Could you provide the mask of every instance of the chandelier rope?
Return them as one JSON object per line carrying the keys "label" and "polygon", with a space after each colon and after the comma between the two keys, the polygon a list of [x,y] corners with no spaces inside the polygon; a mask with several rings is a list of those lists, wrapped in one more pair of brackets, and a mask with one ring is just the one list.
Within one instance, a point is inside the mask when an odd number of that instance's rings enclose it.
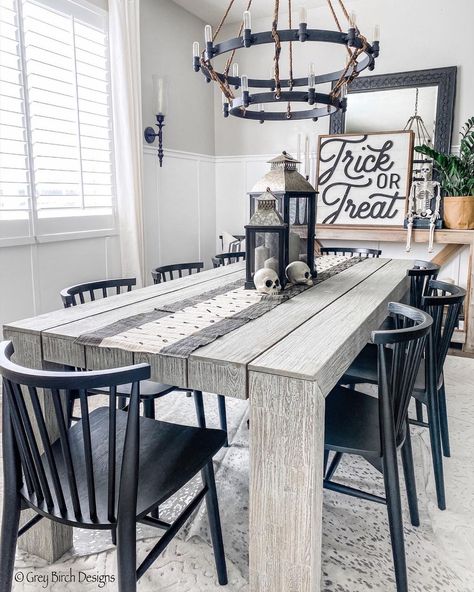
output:
{"label": "chandelier rope", "polygon": [[[337,11],[334,0],[327,0],[327,4],[335,24],[337,31],[309,29],[306,22],[306,10],[302,8],[299,26],[293,30],[292,17],[292,0],[288,0],[288,29],[279,29],[280,0],[274,0],[274,5],[270,31],[252,33],[250,11],[252,0],[248,0],[247,7],[235,38],[220,42],[216,42],[236,1],[230,0],[224,14],[214,32],[209,24],[205,28],[206,47],[200,52],[198,42],[193,43],[193,66],[195,71],[201,71],[209,82],[214,81],[222,91],[224,116],[232,115],[257,120],[262,123],[266,120],[317,119],[341,109],[346,110],[348,85],[366,68],[373,70],[379,51],[378,26],[371,45],[355,24],[355,17],[349,14],[342,0],[337,0]],[[294,78],[293,43],[298,40],[302,42],[321,42],[343,45],[348,55],[342,70],[328,73],[314,72],[314,64],[310,64],[308,77]],[[272,75],[271,80],[251,78],[238,72],[238,65],[234,60],[237,50],[262,44],[274,44]],[[282,78],[281,63],[283,43],[288,43],[289,70],[287,79]],[[217,71],[213,64],[213,58],[229,52],[222,72]],[[265,111],[262,105],[286,101],[286,110]],[[332,82],[331,92],[316,92],[317,85]],[[342,17],[348,22],[348,31],[344,32],[338,10],[342,11]],[[306,103],[308,108],[295,111],[292,103]],[[241,96],[236,96],[235,90],[242,90]],[[259,112],[252,109],[256,105],[260,105]],[[307,90],[298,90],[305,85]],[[261,90],[256,92],[249,88]]]}

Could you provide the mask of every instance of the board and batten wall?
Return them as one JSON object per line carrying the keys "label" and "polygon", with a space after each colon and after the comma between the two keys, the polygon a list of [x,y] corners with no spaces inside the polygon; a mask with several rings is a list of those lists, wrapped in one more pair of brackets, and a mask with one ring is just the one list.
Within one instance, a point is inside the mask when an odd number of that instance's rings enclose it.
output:
{"label": "board and batten wall", "polygon": [[120,277],[120,256],[118,236],[112,234],[78,239],[64,236],[48,242],[41,242],[0,247],[0,332],[5,323],[61,308],[62,304],[59,294],[60,290],[72,284],[108,277]]}

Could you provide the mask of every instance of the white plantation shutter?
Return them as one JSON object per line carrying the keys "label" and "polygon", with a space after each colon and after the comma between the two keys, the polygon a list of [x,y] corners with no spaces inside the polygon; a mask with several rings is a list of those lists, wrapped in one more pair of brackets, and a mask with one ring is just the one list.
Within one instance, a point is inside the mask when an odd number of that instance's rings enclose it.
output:
{"label": "white plantation shutter", "polygon": [[[34,235],[112,227],[114,199],[112,126],[106,14],[99,9],[67,0],[0,0],[3,20],[4,6],[12,23],[6,23],[6,46],[1,45],[2,65],[5,57],[6,74],[11,80],[7,86],[2,85],[0,92],[2,119],[1,175],[13,179],[8,186],[0,186],[0,219],[31,216]],[[76,219],[59,229],[53,230],[52,220],[58,217]],[[4,141],[3,126],[8,132]]]}
{"label": "white plantation shutter", "polygon": [[[25,108],[21,60],[20,38],[16,0],[0,0],[0,222],[4,220],[28,220],[30,199],[29,170],[26,136]],[[24,232],[28,232],[28,223],[21,226]]]}

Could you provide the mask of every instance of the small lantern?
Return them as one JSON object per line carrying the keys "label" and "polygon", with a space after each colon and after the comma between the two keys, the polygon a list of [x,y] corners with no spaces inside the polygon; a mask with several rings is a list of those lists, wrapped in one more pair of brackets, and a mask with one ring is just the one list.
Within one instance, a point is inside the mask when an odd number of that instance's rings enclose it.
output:
{"label": "small lantern", "polygon": [[271,165],[271,169],[261,180],[257,182],[249,193],[250,199],[250,214],[254,212],[256,198],[268,188],[277,199],[277,209],[283,216],[284,222],[288,225],[289,239],[289,263],[295,260],[304,260],[311,269],[312,276],[316,278],[316,270],[314,256],[314,246],[316,215],[316,190],[297,170],[298,161],[283,150],[282,154],[268,161]]}
{"label": "small lantern", "polygon": [[257,208],[245,228],[246,234],[246,276],[245,289],[251,289],[255,288],[253,280],[254,273],[264,266],[273,268],[279,276],[280,283],[283,289],[286,283],[285,269],[288,264],[288,226],[283,220],[276,208],[277,200],[271,191],[269,189],[257,198]]}

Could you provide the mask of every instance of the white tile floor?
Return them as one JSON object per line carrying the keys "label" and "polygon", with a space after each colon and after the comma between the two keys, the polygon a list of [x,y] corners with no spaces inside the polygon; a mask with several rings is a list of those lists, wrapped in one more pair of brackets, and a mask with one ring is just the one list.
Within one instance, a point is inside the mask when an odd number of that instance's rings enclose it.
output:
{"label": "white tile floor", "polygon": [[[446,376],[452,446],[452,457],[445,462],[448,509],[442,513],[436,507],[427,430],[419,428],[412,429],[421,520],[420,528],[412,528],[406,519],[406,546],[411,592],[474,592],[474,359],[449,357],[446,366]],[[227,590],[234,592],[248,591],[248,560],[247,537],[248,507],[248,432],[246,426],[247,403],[236,400],[228,402],[232,447],[220,452],[216,460],[216,470],[229,573],[229,586],[220,588],[216,582],[212,553],[208,540],[206,513],[200,510],[191,523],[172,544],[140,581],[139,591],[193,592]],[[324,512],[322,592],[390,592],[395,591],[385,508],[331,492],[325,492]],[[42,588],[52,592],[117,590],[116,582],[98,582],[98,577],[115,575],[115,554],[107,535],[90,531],[76,531],[74,549],[54,565],[48,566],[38,559],[20,552],[17,557],[18,579],[24,577],[25,581],[15,583],[13,591],[36,592]],[[363,461],[349,457],[342,462],[337,478],[374,491],[381,491],[381,476]],[[180,394],[160,401],[158,405],[160,419],[180,421],[195,421],[192,400]],[[154,533],[144,529],[139,531],[138,555],[142,558],[154,543]],[[192,484],[163,510],[170,516],[179,511],[194,489]],[[216,397],[208,396],[206,402],[209,423],[217,425]],[[54,582],[55,574],[73,574],[75,582]],[[43,577],[43,583],[26,582],[27,574]],[[86,574],[97,581],[85,582]]]}

